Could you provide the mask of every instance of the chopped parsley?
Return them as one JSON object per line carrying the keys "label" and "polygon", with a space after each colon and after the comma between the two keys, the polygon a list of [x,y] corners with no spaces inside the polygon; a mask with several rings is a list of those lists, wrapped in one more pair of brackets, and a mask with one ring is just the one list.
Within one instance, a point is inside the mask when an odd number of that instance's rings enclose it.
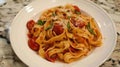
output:
{"label": "chopped parsley", "polygon": [[44,25],[46,21],[38,20],[37,24],[40,25]]}
{"label": "chopped parsley", "polygon": [[82,13],[78,11],[75,11],[75,13],[79,15],[80,14]]}
{"label": "chopped parsley", "polygon": [[93,29],[91,28],[90,23],[89,21],[88,24],[86,27],[91,34],[95,35],[95,33]]}
{"label": "chopped parsley", "polygon": [[70,26],[70,22],[68,22],[67,25],[68,30],[72,29],[71,28]]}

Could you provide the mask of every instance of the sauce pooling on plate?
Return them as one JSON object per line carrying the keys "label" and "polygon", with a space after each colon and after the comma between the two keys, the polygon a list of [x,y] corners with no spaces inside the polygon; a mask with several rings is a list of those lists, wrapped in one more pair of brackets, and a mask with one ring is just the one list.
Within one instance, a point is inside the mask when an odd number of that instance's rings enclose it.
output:
{"label": "sauce pooling on plate", "polygon": [[96,23],[92,17],[88,15],[87,15],[83,12],[82,12],[78,6],[70,4],[68,4],[64,6],[60,6],[54,7],[44,11],[36,23],[32,18],[30,21],[28,21],[26,25],[28,30],[28,46],[33,50],[36,52],[42,57],[49,61],[54,62],[57,60],[67,63],[70,63],[75,61],[83,57],[88,55],[94,48],[101,46],[102,40],[102,36]]}

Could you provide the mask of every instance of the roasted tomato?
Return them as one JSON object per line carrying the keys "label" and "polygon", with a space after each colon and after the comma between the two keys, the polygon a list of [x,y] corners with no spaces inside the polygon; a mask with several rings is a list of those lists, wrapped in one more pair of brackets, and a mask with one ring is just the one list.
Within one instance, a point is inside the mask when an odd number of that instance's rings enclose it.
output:
{"label": "roasted tomato", "polygon": [[27,34],[28,38],[32,38],[34,36],[30,33]]}
{"label": "roasted tomato", "polygon": [[60,23],[55,23],[53,29],[54,32],[58,35],[62,33],[63,33],[64,29],[63,29],[62,25],[58,24]]}
{"label": "roasted tomato", "polygon": [[76,21],[75,25],[80,28],[84,27],[85,26],[85,22],[79,20],[77,21]]}
{"label": "roasted tomato", "polygon": [[75,18],[71,18],[71,20],[70,20],[72,24],[76,27],[77,27],[81,28],[85,26],[85,23],[83,21],[79,20],[75,20]]}
{"label": "roasted tomato", "polygon": [[35,51],[38,51],[39,50],[39,46],[36,42],[35,44],[35,40],[31,38],[28,40],[28,44],[31,49]]}
{"label": "roasted tomato", "polygon": [[80,10],[78,6],[74,5],[73,7],[76,9],[74,10],[80,12]]}
{"label": "roasted tomato", "polygon": [[30,30],[31,30],[35,23],[35,21],[31,20],[27,22],[27,29]]}

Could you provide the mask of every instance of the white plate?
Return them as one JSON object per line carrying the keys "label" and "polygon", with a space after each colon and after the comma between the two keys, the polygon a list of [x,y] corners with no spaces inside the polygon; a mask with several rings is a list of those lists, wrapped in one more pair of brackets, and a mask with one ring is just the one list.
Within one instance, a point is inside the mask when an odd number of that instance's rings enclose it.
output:
{"label": "white plate", "polygon": [[[13,21],[12,25],[11,23],[10,37],[11,43],[14,50],[18,57],[26,64],[31,67],[96,67],[103,63],[112,52],[115,46],[116,42],[116,35],[115,24],[114,26],[113,22],[103,9],[102,9],[93,3],[89,1],[85,0],[36,0],[27,6],[22,9],[17,15]],[[102,33],[103,37],[103,43],[101,47],[99,47],[93,51],[94,52],[83,59],[69,64],[67,64],[59,62],[52,63],[42,58],[29,48],[27,44],[27,32],[26,25],[27,21],[31,19],[35,19],[38,18],[40,12],[44,10],[55,6],[69,4],[74,4],[79,6],[81,10],[85,11],[86,12],[90,15],[96,20],[99,27]]]}

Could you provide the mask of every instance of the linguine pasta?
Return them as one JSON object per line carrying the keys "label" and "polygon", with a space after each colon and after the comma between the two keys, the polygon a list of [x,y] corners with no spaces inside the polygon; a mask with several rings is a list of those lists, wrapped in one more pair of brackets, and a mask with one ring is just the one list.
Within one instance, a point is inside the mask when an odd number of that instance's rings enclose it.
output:
{"label": "linguine pasta", "polygon": [[45,11],[44,11],[40,17],[37,22],[31,20],[27,22],[28,36],[28,44],[31,49],[35,51],[42,57],[48,60],[49,61],[54,62],[57,60],[62,61],[68,63],[75,61],[85,56],[97,47],[101,46],[102,40],[102,36],[96,23],[94,19],[95,18],[93,18],[85,13],[85,12],[82,11],[75,5],[68,4],[64,6],[59,6],[49,9]]}

